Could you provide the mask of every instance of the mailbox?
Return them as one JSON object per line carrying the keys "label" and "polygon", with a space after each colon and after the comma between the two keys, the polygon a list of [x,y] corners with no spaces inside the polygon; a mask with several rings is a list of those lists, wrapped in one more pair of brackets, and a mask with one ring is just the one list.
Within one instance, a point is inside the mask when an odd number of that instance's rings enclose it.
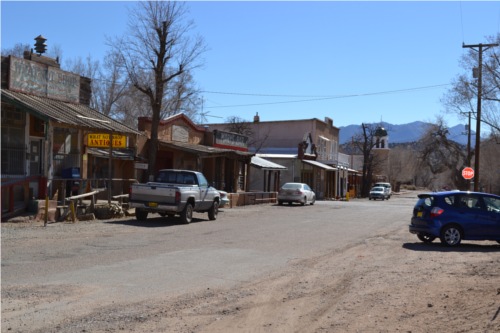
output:
{"label": "mailbox", "polygon": [[70,167],[72,168],[67,168],[62,170],[62,177],[66,182],[66,197],[77,195],[80,188],[80,178],[81,180],[80,168],[76,167]]}

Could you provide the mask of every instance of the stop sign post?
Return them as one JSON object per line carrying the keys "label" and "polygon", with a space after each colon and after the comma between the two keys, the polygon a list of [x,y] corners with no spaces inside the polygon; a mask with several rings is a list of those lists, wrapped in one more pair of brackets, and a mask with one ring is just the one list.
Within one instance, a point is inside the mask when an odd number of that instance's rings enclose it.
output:
{"label": "stop sign post", "polygon": [[470,167],[467,167],[462,170],[462,175],[464,179],[469,180],[473,178],[474,178],[474,169]]}

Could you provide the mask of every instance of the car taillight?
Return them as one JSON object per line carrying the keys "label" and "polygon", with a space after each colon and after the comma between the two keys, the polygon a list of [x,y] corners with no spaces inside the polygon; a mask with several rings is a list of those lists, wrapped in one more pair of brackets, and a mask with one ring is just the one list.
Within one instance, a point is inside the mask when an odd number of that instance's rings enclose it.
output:
{"label": "car taillight", "polygon": [[438,207],[434,207],[434,209],[433,207],[430,213],[430,217],[432,218],[436,217],[440,215],[444,212],[444,209]]}
{"label": "car taillight", "polygon": [[304,193],[300,190],[298,190],[294,193],[297,195],[301,195]]}
{"label": "car taillight", "polygon": [[181,195],[180,191],[176,191],[175,194],[175,203],[178,204],[180,203],[181,199]]}

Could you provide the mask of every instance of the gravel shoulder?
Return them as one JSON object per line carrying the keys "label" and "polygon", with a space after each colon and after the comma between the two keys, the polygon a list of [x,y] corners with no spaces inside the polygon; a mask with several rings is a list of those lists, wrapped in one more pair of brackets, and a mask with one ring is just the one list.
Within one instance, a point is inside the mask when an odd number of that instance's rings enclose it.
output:
{"label": "gravel shoulder", "polygon": [[[229,288],[207,288],[177,295],[159,295],[145,302],[131,303],[121,300],[104,305],[98,301],[82,304],[86,309],[62,320],[51,318],[36,318],[37,308],[55,310],[66,303],[77,302],[87,291],[80,285],[68,285],[62,288],[56,286],[26,285],[2,286],[2,332],[269,332],[500,332],[500,246],[495,242],[466,242],[457,249],[449,249],[437,243],[423,244],[405,230],[398,230],[308,258],[292,261],[284,268],[275,270],[249,282],[243,282]],[[26,246],[35,245],[38,239],[26,237],[15,241],[26,242]],[[9,225],[2,225],[2,232],[8,232]],[[34,320],[38,320],[35,326],[31,325]]]}

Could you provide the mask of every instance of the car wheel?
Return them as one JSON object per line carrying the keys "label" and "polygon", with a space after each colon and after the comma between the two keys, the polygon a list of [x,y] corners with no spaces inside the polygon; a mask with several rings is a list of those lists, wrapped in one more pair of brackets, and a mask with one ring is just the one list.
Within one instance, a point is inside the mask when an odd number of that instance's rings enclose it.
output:
{"label": "car wheel", "polygon": [[496,240],[498,241],[496,242],[500,244],[500,240]]}
{"label": "car wheel", "polygon": [[421,234],[417,234],[418,239],[425,243],[432,243],[436,238],[437,237]]}
{"label": "car wheel", "polygon": [[312,198],[312,202],[311,200],[310,205],[314,205],[315,201],[315,196],[313,196]]}
{"label": "car wheel", "polygon": [[451,225],[449,226],[445,226],[442,230],[440,239],[442,244],[449,246],[455,246],[459,245],[462,239],[462,235],[461,231],[457,226]]}
{"label": "car wheel", "polygon": [[371,201],[372,199],[370,196],[369,200]]}
{"label": "car wheel", "polygon": [[136,208],[136,214],[135,212],[137,220],[139,220],[143,221],[147,219],[148,213],[147,211],[141,210],[137,210]]}
{"label": "car wheel", "polygon": [[188,203],[187,203],[184,209],[181,213],[181,221],[186,224],[187,224],[191,223],[192,219],[193,212],[193,208],[192,204]]}
{"label": "car wheel", "polygon": [[290,201],[289,200],[288,205],[292,205],[292,202]]}
{"label": "car wheel", "polygon": [[304,206],[307,202],[307,197],[304,197],[303,202],[301,202],[301,205]]}
{"label": "car wheel", "polygon": [[214,201],[211,207],[208,212],[209,221],[210,220],[216,220],[218,213],[218,209],[219,205],[217,201]]}

